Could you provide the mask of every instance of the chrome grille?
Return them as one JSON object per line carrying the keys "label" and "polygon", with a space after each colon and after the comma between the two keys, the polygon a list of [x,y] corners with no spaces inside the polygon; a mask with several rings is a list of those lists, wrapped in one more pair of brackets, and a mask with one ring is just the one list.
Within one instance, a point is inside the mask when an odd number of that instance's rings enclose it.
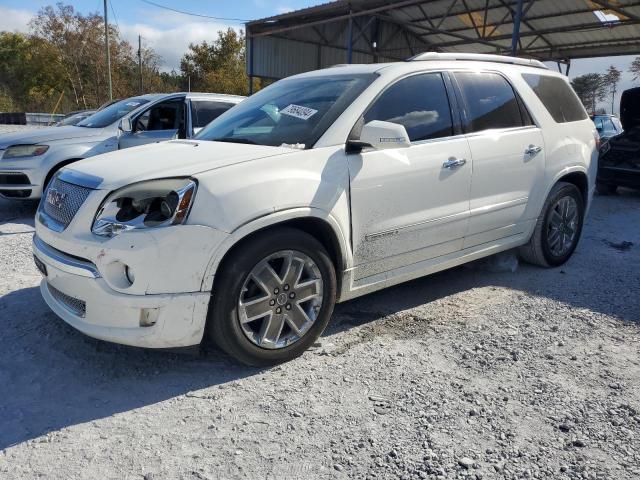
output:
{"label": "chrome grille", "polygon": [[57,302],[61,304],[68,310],[75,315],[79,317],[84,318],[86,314],[86,302],[75,298],[65,294],[53,287],[49,284],[47,284],[47,288],[52,296]]}
{"label": "chrome grille", "polygon": [[61,225],[63,229],[67,227],[74,217],[91,192],[91,189],[62,181],[56,175],[49,185],[43,197],[41,207],[45,214]]}

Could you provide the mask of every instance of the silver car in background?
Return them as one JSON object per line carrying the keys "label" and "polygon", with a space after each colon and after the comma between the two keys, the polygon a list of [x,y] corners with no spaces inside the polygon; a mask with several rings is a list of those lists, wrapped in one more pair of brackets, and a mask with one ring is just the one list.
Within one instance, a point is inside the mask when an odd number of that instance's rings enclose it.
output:
{"label": "silver car in background", "polygon": [[100,110],[73,126],[51,127],[0,135],[0,196],[16,199],[39,199],[49,181],[60,168],[75,161],[123,148],[179,138],[190,138],[211,121],[244,99],[240,96],[200,93],[175,93],[171,94],[149,94],[118,101]]}

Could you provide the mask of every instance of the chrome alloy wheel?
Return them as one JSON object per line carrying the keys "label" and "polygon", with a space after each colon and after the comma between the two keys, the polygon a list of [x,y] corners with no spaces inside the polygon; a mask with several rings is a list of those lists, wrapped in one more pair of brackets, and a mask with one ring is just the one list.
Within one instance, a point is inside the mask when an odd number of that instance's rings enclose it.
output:
{"label": "chrome alloy wheel", "polygon": [[268,349],[279,349],[290,345],[302,338],[315,322],[322,306],[323,294],[323,281],[319,268],[311,257],[298,251],[284,250],[275,253],[262,260],[251,270],[242,287],[238,301],[238,320],[244,333],[251,342],[260,347]]}
{"label": "chrome alloy wheel", "polygon": [[558,200],[552,209],[549,218],[547,228],[547,244],[552,254],[557,257],[563,256],[571,249],[577,237],[578,230],[579,214],[578,206],[576,200],[570,196],[564,196]]}

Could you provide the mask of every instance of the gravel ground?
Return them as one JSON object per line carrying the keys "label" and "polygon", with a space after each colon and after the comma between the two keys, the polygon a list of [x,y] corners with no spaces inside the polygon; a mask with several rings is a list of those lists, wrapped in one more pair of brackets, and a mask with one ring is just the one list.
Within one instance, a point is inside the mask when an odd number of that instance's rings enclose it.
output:
{"label": "gravel ground", "polygon": [[10,125],[0,124],[0,134],[7,133],[11,133],[24,130],[31,130],[40,128],[44,128],[43,126],[27,125]]}
{"label": "gravel ground", "polygon": [[640,295],[640,193],[625,191],[615,197],[597,197],[576,255],[562,268],[547,270],[517,264],[510,253],[399,286],[338,306],[332,325],[312,350],[293,362],[266,370],[238,366],[216,351],[204,356],[187,356],[134,349],[93,340],[73,330],[47,310],[36,286],[40,279],[32,261],[30,245],[35,205],[0,202],[0,473],[1,479],[48,478],[124,479],[441,478],[640,479]]}

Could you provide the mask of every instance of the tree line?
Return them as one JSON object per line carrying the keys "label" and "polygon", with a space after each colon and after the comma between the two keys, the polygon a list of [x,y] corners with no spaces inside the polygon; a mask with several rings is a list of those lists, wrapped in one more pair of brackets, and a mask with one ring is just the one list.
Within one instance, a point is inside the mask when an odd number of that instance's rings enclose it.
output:
{"label": "tree line", "polygon": [[[58,3],[41,9],[30,23],[28,33],[0,32],[0,111],[26,111],[60,113],[98,107],[108,101],[108,90],[103,17],[97,13],[84,15],[76,11],[73,6]],[[186,91],[190,85],[192,91],[224,93],[244,95],[248,94],[248,80],[245,70],[245,42],[243,33],[230,29],[219,32],[212,41],[192,44],[182,58],[179,71],[161,72],[162,58],[150,47],[141,48],[143,93],[139,88],[140,74],[137,49],[122,38],[117,26],[109,24],[112,81],[114,98],[125,98],[144,93]]]}
{"label": "tree line", "polygon": [[[610,66],[605,73],[589,73],[574,78],[571,82],[574,89],[587,110],[592,114],[599,113],[606,113],[610,104],[610,112],[613,113],[615,105],[615,95],[618,91],[618,86],[621,78],[622,72],[614,66]],[[640,80],[640,57],[636,57],[629,66],[628,72],[632,74],[634,82]],[[598,108],[599,102],[606,102],[607,108]]]}

